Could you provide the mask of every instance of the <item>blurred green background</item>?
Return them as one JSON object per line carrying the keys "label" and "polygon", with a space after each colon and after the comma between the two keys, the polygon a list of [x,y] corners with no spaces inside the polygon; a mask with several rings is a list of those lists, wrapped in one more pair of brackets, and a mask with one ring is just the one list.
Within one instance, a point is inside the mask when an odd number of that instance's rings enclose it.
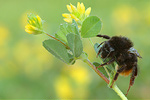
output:
{"label": "blurred green background", "polygon": [[[128,95],[128,99],[150,99],[150,73],[150,61],[149,57],[150,49],[150,1],[148,0],[81,0],[4,0],[0,0],[0,99],[39,99],[43,98],[60,99],[64,98],[73,99],[120,99],[117,95],[112,89],[108,88],[106,83],[87,65],[80,61],[77,61],[73,66],[67,65],[62,62],[58,60],[45,50],[41,42],[50,37],[39,35],[37,36],[28,34],[24,31],[24,27],[27,23],[27,13],[31,13],[38,14],[41,18],[45,20],[45,29],[48,33],[53,34],[56,32],[59,27],[59,24],[64,23],[63,18],[61,15],[63,13],[68,13],[66,6],[67,4],[71,3],[76,6],[78,1],[84,3],[86,8],[88,7],[92,7],[91,15],[96,15],[102,19],[103,25],[101,33],[112,36],[115,35],[120,35],[129,37],[134,43],[134,47],[136,48],[143,58],[139,60],[138,66],[139,68],[138,76],[135,80],[135,84],[131,89]],[[97,61],[96,54],[93,48],[90,44],[88,40],[84,39],[84,50],[89,54],[89,58],[92,62]],[[119,76],[117,83],[118,86],[125,94],[128,88],[130,77]],[[96,38],[92,38],[93,43],[105,41],[102,39]]]}

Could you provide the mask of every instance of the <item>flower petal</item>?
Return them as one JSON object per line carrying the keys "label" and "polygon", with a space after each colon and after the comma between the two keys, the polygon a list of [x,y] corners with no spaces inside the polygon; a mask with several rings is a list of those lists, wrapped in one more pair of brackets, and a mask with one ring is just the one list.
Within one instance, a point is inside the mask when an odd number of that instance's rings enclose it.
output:
{"label": "flower petal", "polygon": [[41,24],[41,19],[38,15],[36,16],[39,23]]}
{"label": "flower petal", "polygon": [[30,24],[29,24],[25,26],[26,29],[30,29]]}
{"label": "flower petal", "polygon": [[81,9],[80,2],[78,2],[77,5],[77,10],[79,11]]}
{"label": "flower petal", "polygon": [[68,14],[65,13],[61,15],[66,18],[70,18],[71,17],[70,14]]}
{"label": "flower petal", "polygon": [[30,24],[30,28],[33,30],[37,30],[37,28],[31,25]]}
{"label": "flower petal", "polygon": [[72,19],[70,18],[64,18],[64,22],[65,21],[69,23],[72,23]]}
{"label": "flower petal", "polygon": [[91,7],[87,8],[87,10],[85,11],[85,15],[88,16],[89,16],[89,15],[91,11]]}
{"label": "flower petal", "polygon": [[26,29],[25,30],[26,32],[30,34],[34,33],[33,32],[33,31]]}
{"label": "flower petal", "polygon": [[85,7],[83,3],[81,3],[80,7],[81,5],[81,12],[82,14],[85,13]]}
{"label": "flower petal", "polygon": [[37,30],[37,28],[32,25],[29,24],[25,26],[26,29],[31,30]]}
{"label": "flower petal", "polygon": [[32,22],[33,21],[29,20],[29,24],[32,24]]}
{"label": "flower petal", "polygon": [[71,14],[70,15],[72,19],[75,19],[75,21],[79,21],[79,20],[75,15]]}
{"label": "flower petal", "polygon": [[37,23],[33,20],[31,21],[35,24]]}
{"label": "flower petal", "polygon": [[72,10],[70,5],[67,5],[67,8],[70,13],[72,13]]}
{"label": "flower petal", "polygon": [[76,12],[77,10],[77,8],[73,5],[70,3],[71,8],[73,12]]}

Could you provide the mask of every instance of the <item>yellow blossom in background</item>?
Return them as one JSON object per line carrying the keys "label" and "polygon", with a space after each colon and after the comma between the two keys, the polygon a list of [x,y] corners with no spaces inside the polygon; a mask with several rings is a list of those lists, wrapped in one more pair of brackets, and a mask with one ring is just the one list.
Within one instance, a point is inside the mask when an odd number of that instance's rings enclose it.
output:
{"label": "yellow blossom in background", "polygon": [[64,20],[65,21],[69,23],[72,23],[72,19],[73,19],[77,22],[81,24],[84,20],[85,18],[89,16],[91,11],[91,7],[90,7],[85,10],[85,7],[83,3],[78,2],[77,4],[77,8],[73,5],[70,3],[70,5],[67,5],[67,8],[70,13],[65,13],[61,15],[64,17],[65,17]]}
{"label": "yellow blossom in background", "polygon": [[[43,74],[44,72],[52,67],[51,64],[53,61],[52,56],[47,52],[43,50],[45,49],[41,47],[43,46],[39,46],[39,43],[42,42],[38,39],[36,40],[32,40],[32,44],[29,40],[21,40],[17,42],[14,46],[14,48],[12,52],[13,57],[18,64],[22,65],[23,66],[17,68],[19,69],[19,68],[23,70],[22,73],[23,73],[29,78],[33,78],[31,79],[37,78]],[[24,50],[24,53],[22,53],[22,50]],[[48,64],[50,66],[45,66]],[[50,61],[52,62],[49,62]]]}
{"label": "yellow blossom in background", "polygon": [[144,7],[147,9],[143,10],[144,14],[143,16],[145,19],[145,23],[148,25],[150,25],[150,6],[146,6],[148,7]]}
{"label": "yellow blossom in background", "polygon": [[28,23],[25,27],[25,31],[30,34],[35,34],[33,35],[42,34],[43,33],[43,29],[42,25],[43,27],[43,22],[41,18],[37,15],[35,16],[34,14],[30,14],[29,16],[28,14]]}
{"label": "yellow blossom in background", "polygon": [[[70,99],[75,97],[76,98],[85,98],[87,97],[89,92],[88,87],[91,81],[91,77],[89,72],[87,68],[82,65],[82,62],[78,62],[73,65],[69,66],[64,66],[62,70],[61,69],[62,75],[61,73],[59,77],[62,77],[56,80],[59,80],[54,83],[55,85],[56,93],[60,98],[65,99],[63,98],[68,98]],[[71,95],[72,95],[74,96],[72,97]],[[66,86],[66,90],[65,88]],[[72,94],[70,93],[74,93]],[[65,76],[66,75],[68,76]],[[68,92],[69,91],[71,92]]]}
{"label": "yellow blossom in background", "polygon": [[134,24],[137,25],[138,25],[139,21],[141,22],[140,19],[140,15],[138,10],[131,6],[127,5],[123,5],[125,4],[121,5],[120,5],[115,8],[112,13],[112,20],[111,18],[113,26],[113,27],[116,32],[114,33],[118,33],[115,35],[120,35],[121,32],[122,36],[124,34],[132,35],[129,33],[134,33],[133,31],[133,27],[129,27]]}
{"label": "yellow blossom in background", "polygon": [[131,21],[133,21],[137,22],[139,18],[139,14],[138,14],[137,10],[130,6],[124,5],[120,5],[122,6],[116,7],[117,8],[113,11],[112,15],[112,19],[114,22],[112,23],[115,23],[116,25],[116,23],[124,27],[125,25],[129,25],[129,24],[133,22]]}
{"label": "yellow blossom in background", "polygon": [[[4,60],[5,57],[7,57],[9,49],[8,44],[9,39],[10,37],[10,33],[8,28],[4,26],[2,26],[0,24],[0,60]],[[1,64],[0,62],[0,66],[3,66]]]}
{"label": "yellow blossom in background", "polygon": [[90,81],[89,73],[88,70],[79,63],[74,63],[76,64],[72,65],[70,70],[69,71],[70,75],[77,83],[78,84],[86,86]]}
{"label": "yellow blossom in background", "polygon": [[[87,97],[89,92],[90,92],[88,89],[89,85],[91,81],[90,73],[86,67],[81,64],[83,63],[77,62],[79,63],[75,63],[75,64],[70,66],[70,68],[68,68],[68,71],[69,76],[73,79],[71,80],[74,80],[74,84],[76,84],[76,87],[74,87],[75,97],[80,98],[86,98]],[[67,68],[65,69],[66,71],[67,69]]]}
{"label": "yellow blossom in background", "polygon": [[20,70],[19,69],[16,63],[12,61],[8,60],[7,63],[4,61],[5,63],[0,64],[0,76],[1,80],[4,79],[13,77],[18,75]]}
{"label": "yellow blossom in background", "polygon": [[5,44],[8,40],[9,34],[9,30],[6,28],[8,27],[0,26],[0,46]]}
{"label": "yellow blossom in background", "polygon": [[62,75],[63,76],[58,77],[55,82],[54,86],[57,94],[59,98],[64,99],[68,99],[73,98],[73,89],[70,82],[69,81],[66,77]]}

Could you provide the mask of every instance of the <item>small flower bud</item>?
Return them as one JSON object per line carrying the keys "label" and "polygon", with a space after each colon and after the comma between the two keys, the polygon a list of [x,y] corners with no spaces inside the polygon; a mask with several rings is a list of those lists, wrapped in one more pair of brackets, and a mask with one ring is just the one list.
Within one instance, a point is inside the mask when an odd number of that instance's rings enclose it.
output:
{"label": "small flower bud", "polygon": [[29,16],[28,14],[28,23],[25,27],[25,31],[30,34],[34,34],[35,35],[44,33],[43,32],[43,26],[42,28],[43,24],[43,23],[42,19],[37,15],[36,17],[34,14],[30,14]]}

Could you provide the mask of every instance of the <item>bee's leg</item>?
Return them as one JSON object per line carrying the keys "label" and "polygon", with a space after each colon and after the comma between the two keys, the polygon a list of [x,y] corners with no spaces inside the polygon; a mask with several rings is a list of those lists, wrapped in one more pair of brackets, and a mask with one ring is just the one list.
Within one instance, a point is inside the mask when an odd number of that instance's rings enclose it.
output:
{"label": "bee's leg", "polygon": [[118,69],[113,80],[111,86],[110,87],[111,89],[114,83],[117,79],[119,75],[119,72],[120,74],[123,70],[124,72],[125,66],[122,66],[122,67]]}
{"label": "bee's leg", "polygon": [[105,62],[105,61],[111,53],[110,51],[108,55],[107,55],[103,61]]}
{"label": "bee's leg", "polygon": [[137,75],[137,65],[133,67],[132,74],[130,80],[129,88],[128,89],[126,95],[127,96],[129,91],[131,87],[134,83],[134,80]]}
{"label": "bee's leg", "polygon": [[[100,55],[101,49],[101,47],[98,52],[96,57],[98,57],[99,53]],[[97,48],[102,45],[105,41],[101,43],[97,46]]]}
{"label": "bee's leg", "polygon": [[102,45],[105,41],[104,41],[98,45],[97,48]]}
{"label": "bee's leg", "polygon": [[98,57],[99,53],[100,55],[101,49],[100,47],[100,50],[98,52],[96,57]]}
{"label": "bee's leg", "polygon": [[[105,57],[104,61],[105,63],[105,61],[114,51],[114,49],[110,46],[109,42],[105,43],[107,44],[109,48],[108,52],[109,52],[107,56]],[[106,49],[105,49],[106,51],[108,50]]]}
{"label": "bee's leg", "polygon": [[102,67],[105,65],[107,65],[112,63],[116,60],[113,58],[112,59],[105,63],[98,66],[97,68]]}
{"label": "bee's leg", "polygon": [[105,61],[113,52],[114,51],[110,51],[108,55],[107,55],[103,61],[105,62]]}
{"label": "bee's leg", "polygon": [[106,39],[110,39],[110,37],[106,35],[97,35],[97,37],[101,37]]}

